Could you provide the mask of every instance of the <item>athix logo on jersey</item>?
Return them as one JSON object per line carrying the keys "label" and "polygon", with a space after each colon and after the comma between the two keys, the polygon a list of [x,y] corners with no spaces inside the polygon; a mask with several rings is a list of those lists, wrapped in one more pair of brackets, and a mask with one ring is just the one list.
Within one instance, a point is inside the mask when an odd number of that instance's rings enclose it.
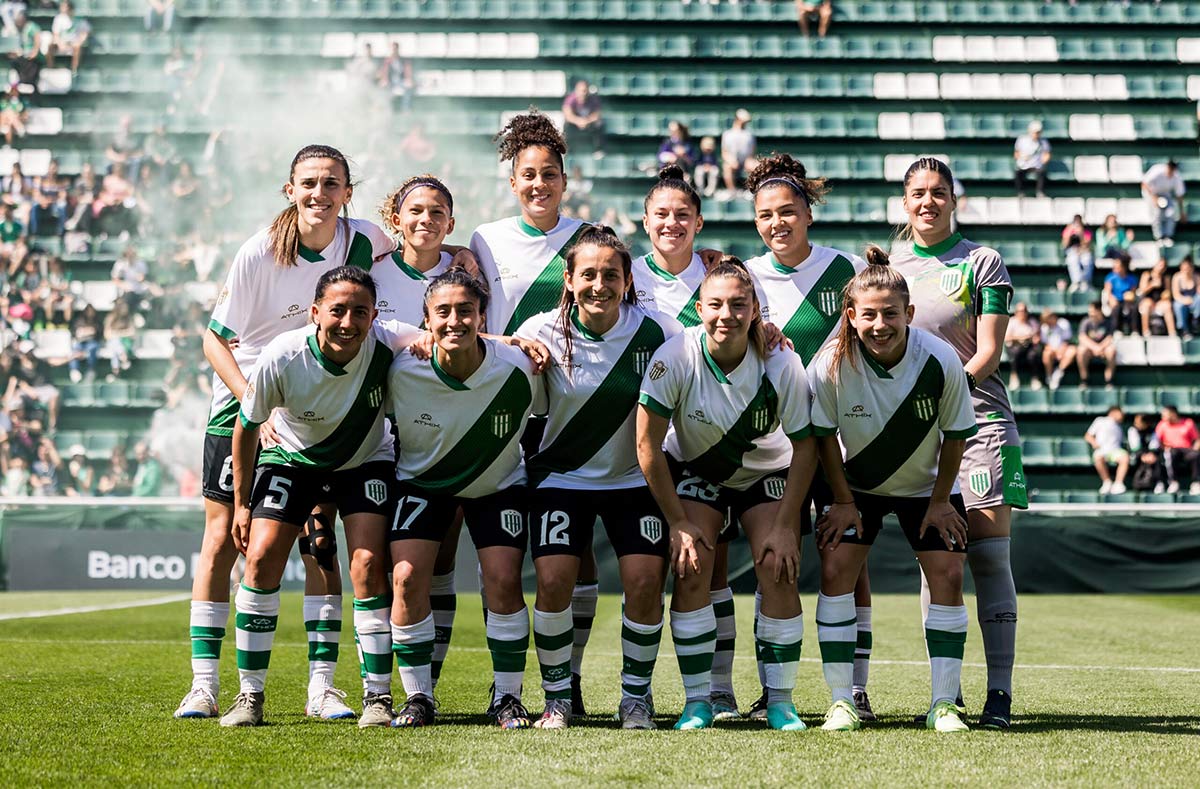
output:
{"label": "athix logo on jersey", "polygon": [[823,289],[816,294],[816,303],[820,311],[827,316],[831,316],[839,311],[839,293],[832,289]]}
{"label": "athix logo on jersey", "polygon": [[367,499],[377,505],[382,505],[387,499],[387,485],[383,480],[369,480],[364,483],[364,494]]}
{"label": "athix logo on jersey", "polygon": [[649,542],[653,544],[659,543],[663,536],[663,523],[661,519],[653,516],[648,516],[640,518],[640,535]]}
{"label": "athix logo on jersey", "polygon": [[292,304],[287,308],[287,312],[280,316],[280,320],[289,320],[301,315],[305,310],[298,304]]}
{"label": "athix logo on jersey", "polygon": [[991,487],[991,472],[989,468],[983,467],[978,467],[969,471],[968,476],[968,486],[972,492],[981,497],[987,494]]}
{"label": "athix logo on jersey", "polygon": [[913,410],[918,419],[925,421],[932,419],[936,413],[936,404],[934,398],[928,395],[920,395],[913,402]]}
{"label": "athix logo on jersey", "polygon": [[649,372],[649,376],[651,380],[658,380],[666,374],[667,368],[660,359],[654,363]]}
{"label": "athix logo on jersey", "polygon": [[492,413],[492,431],[497,437],[502,438],[510,432],[512,425],[512,412],[507,410],[503,410]]}
{"label": "athix logo on jersey", "polygon": [[633,356],[633,361],[634,367],[638,375],[644,375],[647,366],[651,355],[650,348],[642,347],[635,350]]}
{"label": "athix logo on jersey", "polygon": [[961,289],[963,282],[963,275],[961,270],[957,269],[949,269],[941,273],[939,284],[940,288],[945,295],[952,296],[958,294]]}
{"label": "athix logo on jersey", "polygon": [[377,302],[377,309],[381,311],[387,310],[389,307],[389,302],[386,300],[381,300]]}
{"label": "athix logo on jersey", "polygon": [[765,431],[771,422],[769,409],[765,406],[755,409],[751,417],[752,427],[758,431]]}
{"label": "athix logo on jersey", "polygon": [[307,410],[299,417],[301,421],[308,422],[321,422],[325,420],[324,416],[317,417],[314,411]]}
{"label": "athix logo on jersey", "polygon": [[422,413],[419,417],[413,420],[413,423],[433,428],[440,429],[441,425],[435,422],[433,415],[426,413]]}
{"label": "athix logo on jersey", "polygon": [[697,408],[693,413],[687,415],[689,419],[708,425],[713,424],[706,416],[705,412],[701,409]]}
{"label": "athix logo on jersey", "polygon": [[873,414],[865,411],[865,406],[862,404],[857,404],[852,407],[850,411],[842,413],[845,418],[871,418]]}
{"label": "athix logo on jersey", "polygon": [[1008,487],[1012,488],[1025,489],[1026,487],[1025,481],[1023,475],[1020,471],[1016,471],[1012,476],[1008,482]]}
{"label": "athix logo on jersey", "polygon": [[502,530],[514,538],[520,535],[523,529],[523,519],[521,513],[515,510],[507,509],[500,512],[500,525]]}
{"label": "athix logo on jersey", "polygon": [[765,493],[773,499],[777,500],[781,499],[785,489],[786,482],[784,478],[780,477],[769,477],[764,480],[763,484]]}
{"label": "athix logo on jersey", "polygon": [[378,408],[382,402],[383,396],[383,386],[374,386],[368,393],[368,403],[371,408]]}

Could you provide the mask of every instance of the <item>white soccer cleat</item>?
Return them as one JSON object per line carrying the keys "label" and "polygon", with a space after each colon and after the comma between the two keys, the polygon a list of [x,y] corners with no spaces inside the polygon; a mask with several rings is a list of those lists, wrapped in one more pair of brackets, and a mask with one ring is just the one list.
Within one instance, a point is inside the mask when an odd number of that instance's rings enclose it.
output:
{"label": "white soccer cleat", "polygon": [[969,727],[962,719],[962,714],[954,702],[947,700],[941,700],[934,705],[926,717],[926,727],[941,733],[948,733],[969,731]]}
{"label": "white soccer cleat", "polygon": [[174,713],[174,718],[213,718],[219,716],[219,709],[215,695],[209,689],[202,687],[193,687],[185,696]]}
{"label": "white soccer cleat", "polygon": [[354,719],[357,714],[345,703],[346,693],[332,687],[326,687],[310,696],[305,708],[305,716],[328,720]]}
{"label": "white soccer cleat", "polygon": [[540,719],[533,724],[535,728],[547,730],[555,730],[564,729],[568,727],[572,712],[571,704],[568,699],[547,699],[545,710]]}

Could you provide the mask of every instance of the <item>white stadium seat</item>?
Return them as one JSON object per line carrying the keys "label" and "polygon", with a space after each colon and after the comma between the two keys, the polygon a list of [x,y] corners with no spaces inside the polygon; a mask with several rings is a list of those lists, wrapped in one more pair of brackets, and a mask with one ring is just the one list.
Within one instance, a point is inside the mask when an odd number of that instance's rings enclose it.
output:
{"label": "white stadium seat", "polygon": [[70,329],[52,329],[50,330],[37,330],[32,332],[31,336],[35,344],[35,356],[42,359],[66,359],[72,354],[72,343]]}
{"label": "white stadium seat", "polygon": [[92,305],[98,311],[103,312],[111,310],[118,294],[116,284],[107,280],[96,280],[83,283],[83,296],[85,303]]}
{"label": "white stadium seat", "polygon": [[904,74],[896,72],[881,72],[874,75],[873,86],[873,94],[876,99],[907,99],[907,87]]}
{"label": "white stadium seat", "polygon": [[353,33],[326,33],[322,38],[321,56],[325,58],[349,58],[355,56],[355,37]]}
{"label": "white stadium seat", "polygon": [[970,225],[982,225],[991,223],[990,201],[987,197],[969,196],[959,203],[955,215],[960,223]]}
{"label": "white stadium seat", "polygon": [[1116,338],[1115,343],[1117,364],[1126,366],[1147,364],[1146,344],[1144,338],[1140,336],[1127,336]]}
{"label": "white stadium seat", "polygon": [[877,127],[877,132],[880,139],[912,139],[911,122],[909,112],[883,112],[878,114]]}
{"label": "white stadium seat", "polygon": [[366,33],[358,34],[355,39],[355,53],[364,52],[366,47],[369,46],[374,57],[379,58],[386,56],[390,49],[390,46],[387,34],[375,32],[377,33]]}
{"label": "white stadium seat", "polygon": [[886,181],[894,182],[898,182],[902,181],[908,167],[919,157],[915,154],[911,153],[897,153],[884,156],[884,176]]}
{"label": "white stadium seat", "polygon": [[1117,214],[1119,221],[1123,224],[1127,223],[1120,215],[1118,209],[1118,201],[1114,198],[1088,198],[1085,205],[1084,218],[1085,224],[1095,226],[1101,225],[1108,214]]}
{"label": "white stadium seat", "polygon": [[172,331],[168,329],[155,330],[149,329],[140,331],[137,337],[137,343],[134,355],[140,359],[170,359],[173,350],[172,341]]}
{"label": "white stadium seat", "polygon": [[1026,60],[1026,41],[1024,37],[1018,36],[997,36],[995,40],[995,52],[997,60],[1003,62],[1022,62]]}
{"label": "white stadium seat", "polygon": [[1096,96],[1093,76],[1089,74],[1066,74],[1064,78],[1064,85],[1065,97],[1069,100],[1094,100]]}
{"label": "white stadium seat", "polygon": [[1065,80],[1063,74],[1053,73],[1051,74],[1037,74],[1033,76],[1033,90],[1034,98],[1041,101],[1050,100],[1060,100],[1066,98]]}
{"label": "white stadium seat", "polygon": [[448,35],[444,33],[424,32],[416,34],[416,49],[415,56],[422,58],[446,58],[449,54]]}
{"label": "white stadium seat", "polygon": [[1074,140],[1098,141],[1103,139],[1101,116],[1097,114],[1070,114],[1068,122],[1069,136]]}
{"label": "white stadium seat", "polygon": [[992,100],[1004,98],[1000,75],[993,73],[983,73],[981,74],[972,74],[970,78],[973,100]]}
{"label": "white stadium seat", "polygon": [[1136,155],[1115,155],[1109,157],[1109,179],[1114,183],[1141,183],[1145,169],[1143,166],[1141,157]]}
{"label": "white stadium seat", "polygon": [[0,148],[0,173],[8,173],[12,170],[12,165],[20,161],[20,151],[16,149],[7,148]]}
{"label": "white stadium seat", "polygon": [[1084,198],[1053,198],[1052,215],[1054,224],[1059,225],[1065,225],[1071,222],[1076,215],[1083,216],[1086,210],[1086,204]]}
{"label": "white stadium seat", "polygon": [[892,225],[903,225],[908,221],[906,212],[903,207],[903,198],[898,196],[893,196],[888,198],[887,205],[887,222]]}
{"label": "white stadium seat", "polygon": [[1032,82],[1032,75],[1024,73],[1000,74],[1001,86],[1001,98],[1009,100],[1019,100],[1028,101],[1034,98]]}
{"label": "white stadium seat", "polygon": [[1106,156],[1074,156],[1074,172],[1075,180],[1080,183],[1105,183],[1109,182],[1108,161]]}
{"label": "white stadium seat", "polygon": [[1103,135],[1106,141],[1119,141],[1136,140],[1137,136],[1133,116],[1129,114],[1106,114],[1101,117]]}
{"label": "white stadium seat", "polygon": [[448,50],[455,58],[472,59],[480,57],[479,48],[479,35],[475,33],[449,33],[447,42]]}
{"label": "white stadium seat", "polygon": [[1057,62],[1059,58],[1057,40],[1051,36],[1041,36],[1039,37],[1026,37],[1025,41],[1026,55],[1027,62]]}
{"label": "white stadium seat", "polygon": [[968,99],[972,98],[971,89],[971,75],[962,73],[946,73],[941,75],[939,79],[941,98],[949,100],[956,99]]}
{"label": "white stadium seat", "polygon": [[37,107],[29,110],[26,125],[26,132],[31,135],[42,135],[49,136],[61,133],[63,125],[63,116],[62,109],[57,107]]}
{"label": "white stadium seat", "polygon": [[491,58],[500,59],[512,57],[510,53],[508,35],[504,33],[485,33],[478,36],[478,52],[480,58]]}
{"label": "white stadium seat", "polygon": [[538,33],[514,33],[508,35],[507,49],[509,58],[520,59],[536,59],[539,54],[540,43]]}
{"label": "white stadium seat", "polygon": [[964,41],[964,60],[976,62],[996,62],[995,38],[991,36],[965,36]]}
{"label": "white stadium seat", "polygon": [[1031,198],[1020,198],[1021,224],[1030,225],[1056,225],[1053,211],[1053,202],[1051,198],[1044,197],[1040,198],[1035,197]]}
{"label": "white stadium seat", "polygon": [[991,224],[1006,225],[1022,225],[1021,202],[1020,198],[1012,197],[994,197],[989,199],[988,206]]}
{"label": "white stadium seat", "polygon": [[934,36],[932,47],[934,61],[957,62],[965,61],[965,44],[963,36],[947,35]]}
{"label": "white stadium seat", "polygon": [[1149,225],[1152,220],[1152,213],[1149,205],[1145,199],[1140,197],[1119,198],[1117,213],[1120,223],[1124,225]]}
{"label": "white stadium seat", "polygon": [[918,72],[906,74],[906,89],[907,97],[911,99],[936,99],[940,97],[938,74],[927,72]]}
{"label": "white stadium seat", "polygon": [[1187,94],[1189,99],[1200,101],[1200,74],[1194,74],[1187,77]]}
{"label": "white stadium seat", "polygon": [[49,95],[62,95],[70,92],[73,81],[70,69],[66,68],[43,68],[39,74],[38,87],[40,92]]}
{"label": "white stadium seat", "polygon": [[911,113],[911,131],[913,139],[922,140],[936,140],[945,139],[946,135],[945,130],[944,115],[940,112]]}
{"label": "white stadium seat", "polygon": [[1095,76],[1094,81],[1096,98],[1102,100],[1129,100],[1129,95],[1127,83],[1125,76],[1121,74],[1104,74]]}
{"label": "white stadium seat", "polygon": [[1177,40],[1177,48],[1176,52],[1179,62],[1184,63],[1200,63],[1200,38],[1184,38],[1182,37]]}
{"label": "white stadium seat", "polygon": [[1161,254],[1158,246],[1156,242],[1147,240],[1148,241],[1136,241],[1130,246],[1131,268],[1138,269],[1147,269],[1152,267],[1157,261]]}
{"label": "white stadium seat", "polygon": [[1147,363],[1152,366],[1170,365],[1175,366],[1184,365],[1185,359],[1182,348],[1182,343],[1179,337],[1161,336],[1146,337],[1146,351]]}
{"label": "white stadium seat", "polygon": [[51,149],[22,149],[20,158],[21,166],[24,175],[32,177],[39,177],[45,175],[48,171],[53,155]]}

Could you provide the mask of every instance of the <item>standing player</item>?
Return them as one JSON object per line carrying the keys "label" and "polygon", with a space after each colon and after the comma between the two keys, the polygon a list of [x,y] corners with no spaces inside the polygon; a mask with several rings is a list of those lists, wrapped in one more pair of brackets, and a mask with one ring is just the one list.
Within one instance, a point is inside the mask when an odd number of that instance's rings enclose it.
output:
{"label": "standing player", "polygon": [[912,243],[893,252],[893,265],[908,281],[916,314],[913,325],[931,332],[954,346],[966,371],[979,432],[967,442],[960,473],[971,538],[967,558],[976,587],[977,614],[983,637],[988,676],[986,701],[979,722],[985,728],[1008,729],[1011,721],[1011,690],[1018,605],[1010,561],[1011,509],[1028,507],[1018,432],[1004,385],[997,372],[1003,348],[1013,290],[1011,278],[999,254],[951,232],[950,221],[955,206],[950,169],[940,160],[925,157],[911,164],[904,178],[904,202]]}
{"label": "standing player", "polygon": [[824,350],[810,368],[814,397],[812,417],[820,448],[821,463],[833,492],[833,502],[817,525],[821,561],[821,586],[816,615],[824,672],[834,700],[822,729],[848,732],[862,725],[852,698],[853,657],[856,639],[854,586],[886,514],[895,513],[928,581],[932,601],[924,623],[932,677],[932,701],[925,725],[940,732],[966,731],[954,701],[959,684],[968,618],[962,595],[963,552],[967,541],[966,515],[956,478],[966,439],[977,432],[966,379],[954,349],[928,332],[909,328],[914,313],[903,276],[887,265],[887,255],[876,246],[866,252],[873,265],[855,276],[845,288],[843,324],[834,347]]}
{"label": "standing player", "polygon": [[706,729],[712,722],[710,675],[717,628],[709,591],[715,547],[728,508],[744,527],[756,558],[756,574],[764,601],[756,632],[756,649],[768,690],[768,722],[773,729],[799,731],[805,728],[791,703],[804,628],[796,586],[799,546],[795,527],[816,464],[815,443],[810,436],[808,386],[799,356],[787,350],[767,352],[759,307],[750,275],[737,259],[727,259],[709,271],[702,285],[698,311],[702,325],[684,330],[657,350],[644,377],[637,420],[638,459],[646,480],[667,521],[676,580],[671,606],[671,627],[687,700],[676,729]]}
{"label": "standing player", "polygon": [[[204,338],[205,355],[214,370],[213,399],[206,435],[203,465],[203,494],[205,501],[205,534],[194,581],[190,621],[192,648],[193,684],[174,714],[178,717],[208,718],[218,715],[218,664],[229,612],[229,577],[238,554],[231,537],[233,490],[231,438],[247,376],[263,348],[282,332],[303,327],[309,320],[308,304],[320,276],[343,263],[370,269],[373,259],[391,251],[395,244],[376,226],[366,221],[339,218],[354,193],[348,163],[340,151],[325,145],[309,145],[294,156],[283,192],[290,204],[269,227],[253,235],[237,252]],[[309,639],[309,685],[307,714],[327,718],[354,717],[332,684],[341,624],[341,584],[331,530],[326,536],[322,561],[332,569],[324,571],[306,548],[307,537],[300,537],[306,572],[304,617]],[[267,444],[275,443],[269,421],[262,431]]]}
{"label": "standing player", "polygon": [[[335,503],[344,523],[355,597],[355,633],[361,650],[366,689],[361,726],[390,724],[392,645],[384,553],[387,522],[394,503],[391,491],[393,452],[383,413],[388,371],[396,351],[415,340],[420,330],[400,322],[374,324],[376,293],[371,275],[359,267],[341,266],[319,278],[310,312],[314,325],[280,335],[264,348],[245,388],[233,436],[234,542],[246,556],[246,568],[236,599],[240,692],[221,720],[221,726],[256,726],[262,722],[264,687],[279,610],[279,584],[291,548],[313,506],[326,500]],[[259,426],[274,417],[279,444],[265,449],[255,463]]]}
{"label": "standing player", "polygon": [[544,411],[544,402],[533,403],[542,390],[525,355],[497,340],[478,336],[489,297],[478,281],[460,269],[453,269],[432,281],[425,296],[424,318],[436,344],[428,361],[401,354],[393,363],[389,378],[389,410],[394,413],[400,448],[397,465],[398,503],[389,535],[395,594],[392,615],[393,647],[408,700],[392,724],[398,727],[423,726],[433,722],[431,661],[435,650],[435,614],[429,606],[435,559],[447,531],[456,523],[461,506],[478,554],[489,607],[486,627],[494,674],[493,714],[502,729],[529,728],[529,716],[521,702],[522,680],[529,637],[529,616],[521,589],[521,567],[526,545],[524,470],[519,441],[532,407]]}
{"label": "standing player", "polygon": [[[805,166],[788,155],[775,153],[761,160],[747,178],[747,187],[754,197],[755,227],[768,252],[747,261],[762,309],[763,320],[779,326],[807,368],[818,352],[836,336],[842,321],[841,293],[851,278],[867,266],[860,257],[832,248],[815,245],[809,240],[808,229],[813,221],[813,206],[820,203],[828,190],[824,178],[808,179]],[[857,587],[859,632],[855,663],[855,702],[865,720],[875,719],[865,689],[871,646],[871,617],[869,584],[865,571]],[[818,472],[810,492],[821,506],[830,500],[827,485]],[[765,713],[766,693],[751,708],[750,717],[760,717]],[[802,531],[809,530],[809,506],[802,507]]]}
{"label": "standing player", "polygon": [[591,547],[594,522],[601,517],[618,560],[623,591],[621,699],[618,716],[624,729],[654,729],[648,696],[662,631],[662,601],[669,542],[663,520],[637,463],[634,417],[642,378],[652,353],[681,327],[662,313],[648,314],[637,305],[630,253],[609,229],[588,227],[565,257],[565,285],[558,310],[534,316],[522,325],[517,335],[546,345],[556,363],[541,380],[547,392],[548,420],[538,451],[528,461],[533,558],[537,576],[537,598],[534,613],[534,635],[546,699],[545,712],[535,726],[545,729],[566,728],[572,715],[570,662],[573,637],[572,593],[584,552]]}

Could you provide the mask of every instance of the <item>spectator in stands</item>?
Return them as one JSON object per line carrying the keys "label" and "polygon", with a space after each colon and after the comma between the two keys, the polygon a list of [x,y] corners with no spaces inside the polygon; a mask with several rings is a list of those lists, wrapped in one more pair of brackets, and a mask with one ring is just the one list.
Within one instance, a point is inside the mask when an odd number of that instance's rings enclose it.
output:
{"label": "spectator in stands", "polygon": [[1141,331],[1144,336],[1176,336],[1176,329],[1171,300],[1171,280],[1166,259],[1161,256],[1150,270],[1143,272],[1137,289],[1138,309],[1141,321]]}
{"label": "spectator in stands", "polygon": [[202,330],[205,325],[203,312],[198,304],[193,303],[177,320],[172,330],[172,351],[169,368],[164,378],[164,388],[166,392],[166,407],[173,410],[189,391],[211,395],[209,377],[211,372],[204,363]]}
{"label": "spectator in stands", "polygon": [[1042,358],[1044,371],[1050,390],[1058,389],[1066,372],[1075,361],[1076,347],[1071,343],[1072,331],[1069,322],[1052,311],[1047,309],[1041,313],[1040,328],[1043,350]]}
{"label": "spectator in stands", "polygon": [[380,67],[380,84],[390,92],[402,114],[411,111],[412,103],[416,90],[415,74],[412,60],[401,55],[398,42],[392,42],[389,54]]}
{"label": "spectator in stands", "polygon": [[170,190],[173,201],[172,209],[174,222],[173,232],[176,237],[188,234],[192,231],[201,212],[202,195],[200,189],[200,183],[193,172],[191,164],[187,160],[183,160],[179,164],[175,177],[170,186]]}
{"label": "spectator in stands", "polygon": [[65,327],[70,324],[74,313],[75,296],[71,289],[71,276],[66,270],[60,257],[52,256],[46,260],[47,269],[45,278],[47,294],[44,308],[48,327]]}
{"label": "spectator in stands", "polygon": [[14,83],[9,88],[6,94],[0,100],[0,132],[4,137],[6,144],[11,147],[15,137],[24,137],[26,133],[25,125],[28,119],[28,109],[25,101],[21,96],[18,85]]}
{"label": "spectator in stands", "polygon": [[602,158],[604,154],[605,130],[601,102],[596,90],[585,80],[577,80],[573,89],[564,99],[562,106],[565,137],[569,150],[580,152],[591,151],[595,158]]}
{"label": "spectator in stands", "polygon": [[138,306],[149,289],[148,277],[149,269],[145,260],[138,254],[137,249],[130,243],[124,249],[120,257],[115,261],[111,270],[110,277],[117,288],[118,294],[118,300],[124,300],[132,307]]}
{"label": "spectator in stands", "polygon": [[672,120],[668,125],[668,135],[659,146],[657,157],[659,168],[668,164],[678,164],[686,173],[691,173],[697,158],[697,152],[691,141],[689,131],[686,125],[679,121]]}
{"label": "spectator in stands", "polygon": [[1163,451],[1168,483],[1167,492],[1174,493],[1179,491],[1183,480],[1190,480],[1189,494],[1194,495],[1200,494],[1200,435],[1192,418],[1182,418],[1174,405],[1166,405],[1161,409],[1160,420],[1155,431]]}
{"label": "spectator in stands", "polygon": [[163,470],[162,465],[143,440],[136,444],[134,449],[136,466],[132,481],[132,487],[131,494],[136,497],[156,497],[160,495],[163,481]]}
{"label": "spectator in stands", "polygon": [[716,152],[716,141],[711,135],[701,138],[697,161],[694,172],[694,182],[697,190],[705,197],[712,197],[715,193],[718,186],[721,169]]}
{"label": "spectator in stands", "polygon": [[179,161],[178,150],[167,134],[164,124],[158,123],[143,142],[143,158],[146,163],[151,164],[160,170],[176,165]]}
{"label": "spectator in stands", "polygon": [[122,163],[114,163],[110,172],[103,177],[100,192],[96,199],[91,203],[90,210],[83,214],[84,221],[80,229],[93,236],[108,237],[127,237],[137,232],[138,216],[134,209],[137,205],[134,185],[127,175],[126,165]]}
{"label": "spectator in stands", "polygon": [[1069,274],[1071,292],[1083,292],[1091,289],[1094,272],[1093,233],[1084,226],[1082,215],[1076,214],[1071,222],[1061,232],[1061,244]]}
{"label": "spectator in stands", "polygon": [[1110,319],[1103,315],[1099,301],[1089,304],[1087,316],[1081,321],[1078,332],[1078,342],[1076,358],[1080,379],[1080,388],[1086,388],[1090,363],[1094,360],[1103,362],[1105,366],[1104,373],[1105,388],[1112,389],[1116,367],[1116,346]]}
{"label": "spectator in stands", "polygon": [[137,175],[143,156],[143,146],[142,139],[133,131],[133,119],[131,115],[125,114],[120,117],[118,128],[105,150],[105,155],[108,162],[107,173],[115,173],[117,165],[124,165],[123,175],[131,180],[136,181]]}
{"label": "spectator in stands", "polygon": [[1042,372],[1042,346],[1040,326],[1032,317],[1025,302],[1018,302],[1014,307],[1014,313],[1007,326],[1005,338],[1005,346],[1011,365],[1008,388],[1015,390],[1021,386],[1021,372],[1027,373],[1031,388],[1039,391],[1043,385],[1040,376]]}
{"label": "spectator in stands", "polygon": [[[33,342],[25,342],[23,350],[19,351],[4,397],[10,402],[15,401],[20,407],[23,421],[35,435],[45,431],[53,432],[56,428],[61,400],[59,389],[50,383],[40,362],[33,354]],[[31,460],[36,447],[36,441],[30,445],[29,459]]]}
{"label": "spectator in stands", "polygon": [[1135,237],[1134,230],[1118,225],[1116,214],[1108,214],[1102,226],[1095,231],[1094,254],[1102,258],[1114,259],[1123,253],[1128,254]]}
{"label": "spectator in stands", "polygon": [[726,199],[732,199],[744,174],[757,165],[756,154],[756,137],[748,128],[753,118],[748,110],[741,108],[736,111],[732,126],[721,134],[721,154],[724,185],[727,191]]}
{"label": "spectator in stands", "polygon": [[104,320],[105,349],[109,352],[111,371],[106,380],[115,381],[120,373],[130,368],[134,341],[138,330],[137,322],[128,301],[118,299]]}
{"label": "spectator in stands", "polygon": [[80,173],[72,186],[72,190],[81,202],[91,203],[100,193],[102,188],[102,182],[98,178],[92,162],[85,161],[80,168]]}
{"label": "spectator in stands", "polygon": [[147,7],[144,18],[144,28],[148,32],[158,29],[165,33],[171,30],[173,23],[175,11],[175,5],[174,0],[147,0]]}
{"label": "spectator in stands", "polygon": [[66,472],[69,478],[67,490],[67,495],[82,496],[94,496],[97,481],[94,467],[87,458],[85,448],[80,444],[76,444],[68,449],[68,459],[66,465]]}
{"label": "spectator in stands", "polygon": [[129,496],[132,490],[132,477],[124,446],[118,444],[110,452],[108,469],[100,476],[97,485],[97,494],[103,496]]}
{"label": "spectator in stands", "polygon": [[1180,263],[1179,269],[1171,278],[1171,294],[1177,331],[1187,339],[1200,331],[1200,299],[1197,294],[1200,289],[1200,279],[1197,275],[1192,256],[1188,254]]}
{"label": "spectator in stands", "polygon": [[1017,196],[1023,196],[1026,177],[1031,174],[1034,178],[1038,197],[1045,197],[1046,169],[1051,158],[1051,145],[1042,136],[1042,123],[1036,120],[1029,123],[1026,134],[1019,136],[1015,142],[1013,156],[1015,164],[1015,172],[1014,179]]}
{"label": "spectator in stands", "polygon": [[61,459],[51,439],[44,435],[38,444],[36,457],[30,467],[30,484],[33,496],[56,496],[64,493],[65,484],[65,476]]}
{"label": "spectator in stands", "polygon": [[41,26],[29,19],[25,10],[21,8],[13,15],[18,49],[8,54],[8,62],[17,74],[19,83],[30,85],[37,93],[40,71],[45,59],[40,43]]}
{"label": "spectator in stands", "polygon": [[1115,332],[1132,333],[1136,331],[1134,322],[1137,316],[1136,299],[1136,292],[1139,282],[1138,277],[1129,271],[1129,255],[1124,254],[1114,259],[1112,271],[1105,278],[1101,299],[1103,312],[1114,319],[1113,327]]}
{"label": "spectator in stands", "polygon": [[[1083,437],[1092,448],[1093,464],[1102,481],[1100,490],[1101,494],[1121,495],[1126,492],[1125,479],[1129,469],[1129,453],[1123,447],[1124,431],[1123,424],[1124,416],[1122,410],[1117,406],[1112,406],[1105,416],[1096,416]],[[1115,479],[1110,473],[1109,465],[1114,465],[1116,469]]]}
{"label": "spectator in stands", "polygon": [[10,456],[0,455],[0,469],[3,473],[3,482],[0,486],[0,494],[9,497],[28,497],[31,493],[31,475],[25,458],[19,454]]}
{"label": "spectator in stands", "polygon": [[59,7],[59,12],[54,18],[52,24],[52,41],[47,53],[47,66],[53,68],[55,59],[58,55],[70,56],[72,75],[77,75],[83,50],[90,36],[91,26],[87,21],[74,16],[74,8],[71,0],[63,0]]}
{"label": "spectator in stands", "polygon": [[0,189],[6,202],[10,203],[19,208],[27,207],[32,201],[32,180],[24,175],[22,166],[19,161],[14,161],[9,174],[0,178]]}
{"label": "spectator in stands", "polygon": [[1143,492],[1164,493],[1167,481],[1160,451],[1161,445],[1156,434],[1151,415],[1145,414],[1136,414],[1127,432],[1127,443],[1130,451],[1132,474],[1132,488],[1136,491]]}
{"label": "spectator in stands", "polygon": [[15,23],[15,16],[18,11],[22,11],[26,9],[26,3],[22,0],[2,0],[0,3],[0,25],[2,25],[0,35],[7,37],[17,37],[17,29]]}
{"label": "spectator in stands", "polygon": [[25,230],[22,224],[16,220],[14,206],[10,203],[0,203],[0,253],[7,257],[11,257],[14,244],[25,235]]}
{"label": "spectator in stands", "polygon": [[1164,163],[1159,163],[1150,167],[1145,174],[1141,186],[1142,194],[1149,203],[1152,217],[1151,227],[1154,238],[1161,248],[1168,248],[1174,245],[1174,237],[1177,225],[1186,221],[1186,214],[1182,199],[1187,191],[1177,161],[1172,159]]}
{"label": "spectator in stands", "polygon": [[29,210],[29,235],[40,238],[55,237],[61,235],[64,226],[65,200],[62,205],[58,204],[50,194],[39,189],[34,190],[34,200]]}
{"label": "spectator in stands", "polygon": [[[77,383],[86,378],[89,382],[94,380],[99,351],[103,334],[103,322],[92,304],[85,304],[80,312],[75,315],[70,324],[72,347],[72,356],[69,362],[69,374],[71,381]],[[80,360],[86,361],[86,370],[81,372],[80,367]]]}
{"label": "spectator in stands", "polygon": [[808,2],[804,0],[796,0],[799,31],[806,37],[810,37],[811,31],[810,26],[813,21],[817,21],[819,37],[823,38],[827,35],[833,14],[833,7],[832,0],[820,0],[820,2]]}
{"label": "spectator in stands", "polygon": [[370,43],[364,43],[358,53],[351,58],[346,64],[346,70],[350,78],[350,88],[352,92],[361,91],[363,87],[376,84],[376,80],[379,68]]}

